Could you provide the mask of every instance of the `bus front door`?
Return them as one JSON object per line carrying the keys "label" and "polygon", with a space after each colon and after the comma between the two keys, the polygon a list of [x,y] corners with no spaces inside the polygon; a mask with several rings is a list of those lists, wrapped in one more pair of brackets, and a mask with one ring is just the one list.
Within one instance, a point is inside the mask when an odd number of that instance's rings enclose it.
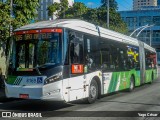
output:
{"label": "bus front door", "polygon": [[84,76],[85,75],[72,75],[72,77],[68,79],[69,85],[69,101],[71,101],[81,99],[85,97],[85,93],[84,86],[86,82],[86,80]]}

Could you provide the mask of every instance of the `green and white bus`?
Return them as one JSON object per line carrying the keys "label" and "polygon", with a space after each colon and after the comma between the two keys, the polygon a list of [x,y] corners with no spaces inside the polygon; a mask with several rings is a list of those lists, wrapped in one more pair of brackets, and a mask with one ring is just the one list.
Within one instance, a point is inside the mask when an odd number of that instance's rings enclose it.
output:
{"label": "green and white bus", "polygon": [[73,19],[68,20],[64,19],[62,20],[48,21],[44,21],[31,24],[19,28],[14,31],[13,43],[8,72],[7,79],[5,82],[5,91],[8,98],[13,98],[36,99],[59,101],[64,101],[68,102],[80,99],[86,99],[89,103],[93,103],[98,98],[102,95],[126,89],[130,91],[134,89],[134,87],[147,83],[152,83],[157,77],[157,68],[156,51],[148,45],[134,38],[109,30],[81,20]]}

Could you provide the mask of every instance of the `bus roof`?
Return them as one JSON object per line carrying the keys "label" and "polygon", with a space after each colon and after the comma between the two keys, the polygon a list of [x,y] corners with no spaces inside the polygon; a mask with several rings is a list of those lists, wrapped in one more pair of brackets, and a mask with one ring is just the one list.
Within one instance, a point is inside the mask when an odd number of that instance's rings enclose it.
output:
{"label": "bus roof", "polygon": [[[23,26],[15,30],[16,31],[31,30],[35,29],[50,28],[56,27],[61,28],[67,28],[72,29],[74,30],[83,32],[94,35],[106,38],[125,43],[128,43],[139,47],[138,40],[129,36],[127,36],[123,34],[110,30],[103,28],[85,21],[77,19],[59,19],[57,20],[43,21]],[[145,48],[155,52],[155,49],[144,43],[144,46]]]}

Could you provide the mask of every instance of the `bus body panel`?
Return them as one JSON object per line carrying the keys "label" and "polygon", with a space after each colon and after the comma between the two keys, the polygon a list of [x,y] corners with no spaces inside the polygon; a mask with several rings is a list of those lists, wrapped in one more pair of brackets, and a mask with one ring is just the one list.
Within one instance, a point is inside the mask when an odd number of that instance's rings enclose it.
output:
{"label": "bus body panel", "polygon": [[[63,80],[63,95],[66,102],[71,101],[77,100],[80,99],[87,98],[89,95],[89,88],[90,84],[94,77],[98,77],[100,81],[101,84],[102,82],[102,75],[101,77],[102,73],[99,71],[94,72],[90,73],[77,76],[64,79]],[[102,90],[101,88],[101,92],[102,94]]]}
{"label": "bus body panel", "polygon": [[103,73],[104,90],[104,94],[106,94],[114,92],[121,90],[123,90],[129,88],[130,83],[130,79],[132,75],[135,76],[136,80],[135,78],[135,86],[139,86],[140,84],[140,71],[137,71],[133,69],[134,70],[119,72],[107,72]]}
{"label": "bus body panel", "polygon": [[25,99],[50,99],[54,101],[63,101],[64,99],[62,95],[63,90],[62,85],[62,80],[52,83],[48,84],[41,86],[43,85],[10,85],[6,83],[5,86],[6,84],[5,93],[6,91],[6,96],[9,98],[22,98],[20,97],[21,93],[23,95],[28,95],[28,98]]}
{"label": "bus body panel", "polygon": [[[63,100],[67,102],[85,98],[89,97],[90,84],[92,80],[96,80],[99,88],[100,95],[106,94],[126,89],[130,87],[131,77],[134,77],[135,86],[140,86],[141,84],[150,82],[152,78],[152,71],[155,79],[157,76],[157,69],[150,68],[146,70],[146,53],[146,49],[150,51],[155,53],[155,50],[146,44],[128,36],[123,35],[119,33],[96,26],[92,24],[79,20],[63,20],[61,21],[55,21],[55,23],[51,21],[45,24],[49,23],[48,28],[40,23],[36,23],[33,25],[21,27],[21,28],[16,30],[17,34],[24,32],[24,37],[31,35],[27,33],[27,31],[32,34],[33,30],[35,35],[32,35],[37,39],[38,34],[34,32],[39,31],[41,39],[36,41],[40,41],[45,44],[39,44],[45,46],[43,47],[39,46],[35,41],[30,45],[29,44],[30,39],[22,40],[23,44],[27,44],[26,51],[34,49],[33,45],[39,48],[38,51],[44,53],[36,56],[35,58],[39,57],[37,60],[50,56],[53,61],[49,61],[48,68],[44,66],[39,66],[37,62],[33,67],[35,74],[30,76],[23,71],[22,76],[9,75],[7,80],[5,84],[6,86],[6,97],[23,98],[19,95],[28,95],[28,99],[50,99],[54,101],[61,101]],[[76,53],[83,53],[79,63],[77,62],[73,63],[71,59],[74,55],[73,53],[71,56],[71,52],[72,46],[75,49]],[[84,72],[80,73],[73,74],[71,70],[72,68],[72,64],[78,64],[84,66]],[[128,59],[141,63],[136,66],[132,65],[120,67],[120,64],[127,64]],[[54,79],[58,78],[53,75],[59,73],[63,73],[57,81],[51,82],[46,83],[46,79]],[[53,62],[55,57],[60,58],[57,61],[61,67],[50,66],[51,62],[54,66]],[[87,63],[86,58],[87,54],[91,53],[92,50],[92,53],[89,57],[93,60]],[[115,63],[116,57],[121,59],[125,61]],[[91,63],[96,63],[96,60],[100,61],[93,67],[91,67]],[[16,71],[20,72],[21,68],[17,65]],[[49,51],[53,50],[50,52],[42,52],[46,50],[42,48],[47,48]],[[119,55],[125,56],[126,54],[125,58],[120,58]],[[24,51],[20,47],[17,51]],[[35,83],[39,80],[39,81],[43,80],[39,84]],[[50,49],[55,47],[53,46],[57,46],[55,50]],[[133,51],[129,51],[129,47],[133,49]],[[17,59],[20,54],[16,53]],[[76,39],[71,42],[71,38]],[[28,51],[26,55],[31,55]],[[109,54],[112,59],[108,59]],[[43,76],[38,76],[41,72]],[[85,66],[87,66],[87,70],[85,71]],[[53,51],[55,54],[55,56],[52,55]],[[50,32],[54,32],[54,34],[50,34]],[[139,55],[139,59],[135,57]],[[106,68],[102,68],[107,64]],[[21,40],[18,39],[18,42],[21,42]],[[48,63],[44,58],[45,63]],[[47,69],[46,71],[41,70],[43,69]],[[116,50],[115,54],[112,53]],[[109,61],[113,62],[108,64]],[[70,31],[71,35],[70,33],[65,31]],[[45,41],[41,41],[43,39]],[[97,48],[93,50],[93,48]],[[110,66],[109,69],[107,67]],[[128,53],[133,52],[130,54]]]}
{"label": "bus body panel", "polygon": [[84,98],[85,96],[84,88],[85,80],[84,75],[79,75],[79,76],[68,78],[69,86],[69,101],[71,101]]}
{"label": "bus body panel", "polygon": [[[148,69],[150,70],[146,70],[146,78],[145,83],[148,83],[153,81],[151,80],[156,80],[158,78],[157,75],[157,70],[155,69]],[[153,74],[153,79],[152,77]]]}

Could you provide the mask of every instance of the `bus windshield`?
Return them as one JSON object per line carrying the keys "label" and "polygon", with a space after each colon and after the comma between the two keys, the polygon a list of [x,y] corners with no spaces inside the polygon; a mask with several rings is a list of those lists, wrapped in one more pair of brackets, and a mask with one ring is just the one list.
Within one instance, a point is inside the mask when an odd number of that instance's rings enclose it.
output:
{"label": "bus windshield", "polygon": [[[28,39],[26,40],[27,37],[26,36],[27,34],[22,35],[21,37],[17,36],[17,38],[21,38],[21,40],[17,40],[16,38],[16,42],[15,65],[16,71],[22,71],[26,69],[31,69],[37,67],[42,68],[40,67],[45,67],[58,65],[62,63],[62,48],[61,42],[62,44],[61,37],[61,33],[57,33],[53,32],[55,33],[47,33],[39,34],[39,35],[38,39],[34,39],[36,37],[30,37],[30,39]],[[34,36],[34,34],[31,35]]]}

